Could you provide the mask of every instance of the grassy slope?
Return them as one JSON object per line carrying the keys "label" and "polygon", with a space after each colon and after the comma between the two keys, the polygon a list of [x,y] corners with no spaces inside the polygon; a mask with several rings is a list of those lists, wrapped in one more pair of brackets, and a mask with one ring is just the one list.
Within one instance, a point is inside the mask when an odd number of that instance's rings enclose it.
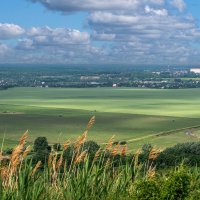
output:
{"label": "grassy slope", "polygon": [[[54,142],[58,140],[62,141],[67,138],[73,138],[79,135],[84,129],[90,116],[96,115],[97,121],[95,126],[90,133],[90,139],[95,139],[99,142],[103,142],[108,139],[111,135],[115,134],[119,140],[125,140],[142,137],[146,135],[168,130],[191,126],[200,124],[200,107],[199,103],[200,97],[200,89],[174,90],[131,89],[123,88],[118,89],[106,88],[82,89],[54,89],[32,88],[15,88],[4,91],[0,91],[0,133],[2,137],[4,132],[6,133],[6,138],[9,144],[17,140],[22,132],[28,128],[31,133],[30,141],[38,136],[43,135],[47,136],[50,142]],[[131,144],[131,148],[135,148],[142,143],[150,141],[153,143],[165,146],[171,145],[181,140],[188,140],[183,132],[174,138],[169,136],[137,142]]]}

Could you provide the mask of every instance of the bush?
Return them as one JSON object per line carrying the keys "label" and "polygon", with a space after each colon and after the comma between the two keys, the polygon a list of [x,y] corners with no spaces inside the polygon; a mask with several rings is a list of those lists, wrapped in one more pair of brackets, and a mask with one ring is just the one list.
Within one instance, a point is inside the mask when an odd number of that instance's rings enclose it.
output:
{"label": "bush", "polygon": [[119,143],[119,141],[115,141],[114,143],[113,141],[113,146],[120,144]]}
{"label": "bush", "polygon": [[56,151],[61,151],[61,144],[59,143],[57,143],[53,145],[53,149]]}
{"label": "bush", "polygon": [[176,171],[172,171],[170,175],[165,183],[162,188],[162,199],[171,199],[182,200],[189,196],[190,190],[190,177],[185,169],[181,168],[180,168]]}
{"label": "bush", "polygon": [[175,166],[180,165],[183,161],[184,163],[185,164],[191,166],[196,166],[196,165],[200,166],[200,156],[199,158],[200,152],[200,142],[187,142],[189,143],[178,144],[173,147],[168,148],[163,151],[158,157],[156,161],[158,167],[162,167]]}
{"label": "bush", "polygon": [[12,154],[13,150],[13,148],[6,148],[8,149],[4,150],[4,153],[9,155]]}
{"label": "bush", "polygon": [[145,180],[142,180],[136,183],[135,188],[135,199],[138,200],[158,200],[162,199],[160,197],[160,187],[159,187],[157,182],[153,180],[149,180],[143,179]]}
{"label": "bush", "polygon": [[84,150],[88,150],[87,151],[89,155],[93,155],[98,151],[100,147],[96,142],[92,141],[87,141],[83,144],[82,148],[83,152]]}
{"label": "bush", "polygon": [[139,161],[142,162],[146,162],[147,161],[151,150],[152,150],[153,146],[150,144],[144,144],[142,147],[142,152],[139,156]]}
{"label": "bush", "polygon": [[40,151],[36,151],[33,156],[33,159],[32,160],[34,165],[39,161],[43,162],[41,163],[43,164],[47,163],[49,155],[49,152],[46,150],[38,150]]}
{"label": "bush", "polygon": [[44,151],[48,149],[48,145],[47,138],[45,137],[38,137],[34,142],[34,147],[33,148],[35,152],[40,151]]}
{"label": "bush", "polygon": [[126,141],[122,141],[121,140],[120,145],[126,145],[128,143]]}

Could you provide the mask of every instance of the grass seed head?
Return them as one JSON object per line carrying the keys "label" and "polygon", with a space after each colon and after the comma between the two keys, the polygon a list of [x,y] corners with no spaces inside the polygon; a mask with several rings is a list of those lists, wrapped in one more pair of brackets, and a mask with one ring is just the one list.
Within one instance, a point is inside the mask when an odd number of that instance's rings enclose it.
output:
{"label": "grass seed head", "polygon": [[102,149],[100,147],[97,152],[96,152],[94,157],[93,162],[97,160],[99,157]]}
{"label": "grass seed head", "polygon": [[161,151],[161,149],[156,149],[156,147],[153,147],[150,152],[149,155],[148,159],[151,160],[156,160],[159,155]]}
{"label": "grass seed head", "polygon": [[6,180],[5,179],[8,175],[8,168],[5,166],[0,169],[1,175],[2,180]]}
{"label": "grass seed head", "polygon": [[125,156],[127,152],[127,144],[126,144],[124,145],[123,146],[121,152],[121,156]]}
{"label": "grass seed head", "polygon": [[75,165],[81,162],[82,161],[83,161],[87,154],[87,151],[83,151],[80,155],[77,156],[74,162]]}
{"label": "grass seed head", "polygon": [[28,129],[22,136],[20,139],[19,143],[20,145],[24,145],[25,142],[28,137]]}
{"label": "grass seed head", "polygon": [[63,161],[63,156],[62,153],[57,163],[56,168],[57,170],[61,168]]}
{"label": "grass seed head", "polygon": [[87,135],[88,132],[86,131],[81,135],[83,136],[79,137],[74,146],[76,150],[80,150],[79,149],[84,143],[86,141]]}
{"label": "grass seed head", "polygon": [[113,149],[111,153],[112,156],[116,156],[120,148],[120,144],[117,144]]}
{"label": "grass seed head", "polygon": [[67,150],[67,149],[69,146],[71,142],[69,140],[67,141],[63,144],[63,151]]}
{"label": "grass seed head", "polygon": [[150,179],[154,178],[156,174],[156,167],[152,167],[154,168],[150,167],[147,172],[147,178]]}
{"label": "grass seed head", "polygon": [[105,151],[107,151],[112,147],[114,138],[116,136],[113,135],[109,140],[105,148]]}
{"label": "grass seed head", "polygon": [[23,153],[22,158],[23,156],[23,159],[26,157],[29,152],[30,152],[31,148],[32,147],[28,146]]}
{"label": "grass seed head", "polygon": [[49,155],[48,160],[48,167],[50,168],[52,166],[52,162],[53,158],[52,151]]}
{"label": "grass seed head", "polygon": [[4,160],[3,159],[3,156],[1,151],[0,153],[0,161]]}
{"label": "grass seed head", "polygon": [[32,178],[33,177],[41,165],[42,163],[43,162],[39,161],[38,162],[34,168],[31,174]]}
{"label": "grass seed head", "polygon": [[87,132],[88,131],[91,129],[95,122],[95,116],[93,116],[88,123],[87,127],[86,128]]}

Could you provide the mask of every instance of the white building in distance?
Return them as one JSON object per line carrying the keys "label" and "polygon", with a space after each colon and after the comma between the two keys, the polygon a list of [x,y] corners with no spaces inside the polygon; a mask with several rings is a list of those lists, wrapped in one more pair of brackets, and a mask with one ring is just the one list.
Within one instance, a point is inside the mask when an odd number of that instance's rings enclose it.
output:
{"label": "white building in distance", "polygon": [[193,68],[189,70],[191,71],[189,72],[197,73],[195,74],[200,74],[200,68]]}

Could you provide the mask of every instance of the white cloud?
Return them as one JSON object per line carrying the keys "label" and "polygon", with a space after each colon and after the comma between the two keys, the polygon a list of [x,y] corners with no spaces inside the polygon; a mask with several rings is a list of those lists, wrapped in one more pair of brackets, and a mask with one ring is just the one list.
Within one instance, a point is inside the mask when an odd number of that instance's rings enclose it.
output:
{"label": "white cloud", "polygon": [[57,28],[53,29],[48,27],[38,28],[40,27],[34,27],[29,30],[27,30],[27,35],[33,40],[35,44],[40,45],[46,45],[50,46],[55,45],[62,45],[75,44],[73,45],[88,44],[90,41],[90,35],[86,32],[80,32],[79,30],[62,28]]}
{"label": "white cloud", "polygon": [[115,34],[111,34],[99,33],[94,32],[92,35],[92,38],[95,40],[110,41],[115,39],[116,35]]}
{"label": "white cloud", "polygon": [[[96,47],[91,44],[90,38],[90,34],[86,32],[82,32],[78,30],[72,29],[61,28],[39,27],[33,27],[26,30],[22,37],[20,37],[16,42],[18,43],[10,45],[9,49],[7,47],[7,45],[3,44],[0,47],[0,62],[5,62],[16,63],[88,63],[93,61],[103,52],[101,48]],[[8,54],[1,52],[8,52],[7,50],[12,50]]]}
{"label": "white cloud", "polygon": [[[144,64],[181,63],[185,62],[196,63],[200,62],[200,49],[199,45],[200,37],[200,30],[192,16],[187,16],[187,12],[183,12],[186,6],[183,0],[115,0],[111,1],[105,0],[101,1],[97,0],[34,0],[34,2],[42,3],[46,8],[66,13],[71,12],[85,11],[89,14],[86,19],[89,31],[81,31],[73,29],[44,27],[33,27],[26,30],[14,24],[15,28],[8,34],[4,34],[4,39],[9,39],[19,37],[15,44],[2,46],[0,52],[6,52],[6,48],[12,49],[11,53],[6,55],[10,57],[9,61],[51,63],[125,63]],[[181,12],[174,12],[176,8]],[[16,27],[18,27],[18,34],[16,34]]]}
{"label": "white cloud", "polygon": [[8,46],[4,44],[0,44],[0,55],[4,55],[5,54],[9,51],[9,47]]}
{"label": "white cloud", "polygon": [[136,10],[140,7],[147,3],[155,5],[160,5],[164,4],[165,0],[114,0],[110,1],[106,0],[55,0],[28,0],[34,2],[38,2],[42,4],[48,8],[48,9],[60,11],[65,12],[85,11],[93,11],[118,10],[126,10],[124,11],[131,10]]}
{"label": "white cloud", "polygon": [[23,34],[24,33],[24,29],[17,25],[13,24],[3,23],[5,24],[0,23],[0,40],[3,40],[15,38]]}
{"label": "white cloud", "polygon": [[185,0],[172,0],[171,3],[171,5],[178,9],[180,12],[183,12],[186,7],[186,5],[184,1]]}
{"label": "white cloud", "polygon": [[168,11],[165,9],[154,9],[148,6],[148,5],[146,6],[145,7],[145,11],[148,15],[148,13],[153,14],[164,16],[167,16],[168,15]]}

